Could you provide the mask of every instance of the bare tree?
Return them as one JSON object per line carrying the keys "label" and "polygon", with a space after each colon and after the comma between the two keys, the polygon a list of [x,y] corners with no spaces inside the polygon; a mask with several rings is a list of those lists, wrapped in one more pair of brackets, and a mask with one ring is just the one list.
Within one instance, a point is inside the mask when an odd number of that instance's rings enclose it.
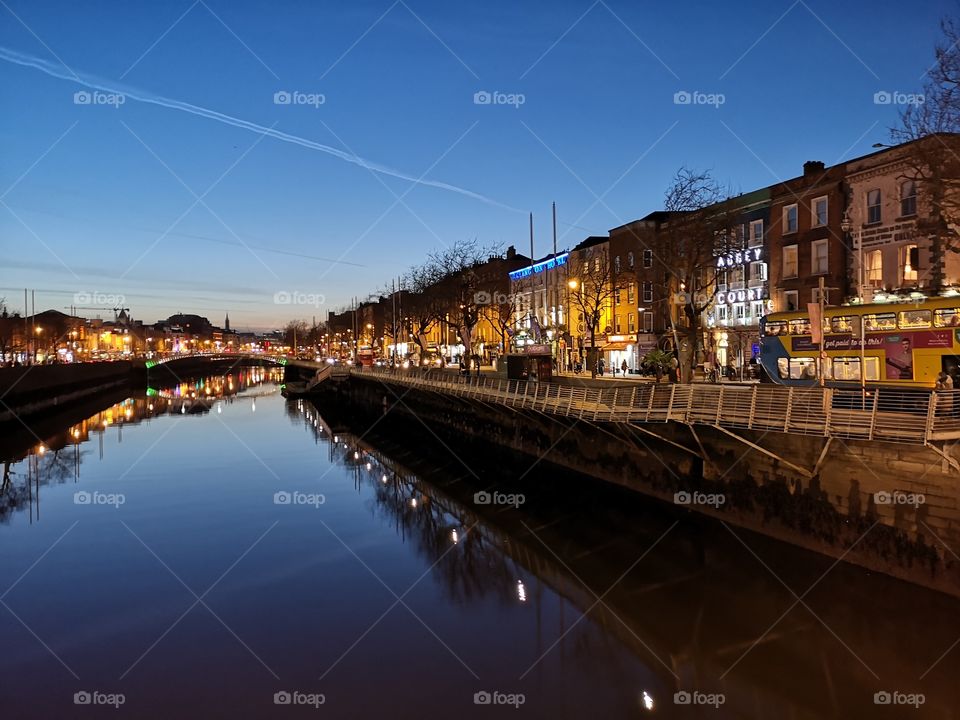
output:
{"label": "bare tree", "polygon": [[922,96],[914,96],[901,114],[899,127],[891,128],[891,137],[896,142],[911,143],[907,156],[909,167],[903,178],[912,181],[923,190],[923,207],[918,207],[917,231],[930,237],[931,264],[930,283],[932,292],[939,292],[944,284],[944,259],[947,252],[960,253],[960,138],[957,134],[960,130],[960,27],[955,19],[946,18],[940,22],[943,38],[935,47],[936,64],[929,70]]}
{"label": "bare tree", "polygon": [[302,345],[309,342],[308,337],[311,328],[305,320],[293,320],[288,322],[284,329],[284,340],[285,344],[291,347],[294,354],[297,352],[297,345]]}
{"label": "bare tree", "polygon": [[728,195],[714,180],[709,172],[680,168],[666,192],[664,206],[668,217],[659,230],[651,236],[650,245],[655,261],[665,272],[655,275],[662,278],[664,296],[670,298],[674,308],[669,314],[683,382],[692,382],[697,353],[701,345],[702,319],[713,303],[722,277],[715,270],[716,257],[727,254],[734,246],[736,239],[733,232],[734,215]]}
{"label": "bare tree", "polygon": [[446,327],[455,330],[463,345],[467,369],[472,366],[474,332],[481,319],[491,279],[485,273],[483,267],[486,260],[499,253],[497,248],[480,246],[475,239],[457,241],[450,246],[431,253],[427,263],[432,269],[431,274],[437,279],[430,291],[439,301],[436,320]]}
{"label": "bare tree", "polygon": [[407,325],[406,329],[409,335],[420,349],[420,366],[425,365],[427,357],[427,335],[438,322],[439,304],[433,290],[438,279],[435,269],[431,263],[424,264],[412,267],[403,282],[408,289],[403,314]]}
{"label": "bare tree", "polygon": [[571,304],[579,311],[586,329],[589,333],[589,347],[587,351],[587,362],[591,370],[591,377],[596,377],[598,350],[596,346],[596,335],[605,313],[606,308],[612,307],[614,298],[622,278],[610,256],[609,243],[600,243],[577,251],[574,265],[571,269]]}

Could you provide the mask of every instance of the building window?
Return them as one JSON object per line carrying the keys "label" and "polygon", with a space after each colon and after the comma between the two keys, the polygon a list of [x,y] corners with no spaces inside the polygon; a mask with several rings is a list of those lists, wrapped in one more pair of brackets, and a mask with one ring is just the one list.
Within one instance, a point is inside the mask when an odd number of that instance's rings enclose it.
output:
{"label": "building window", "polygon": [[814,227],[819,227],[826,226],[828,222],[828,199],[825,195],[814,199],[812,205],[812,222]]}
{"label": "building window", "polygon": [[867,224],[874,224],[882,222],[881,196],[881,192],[878,188],[867,192]]}
{"label": "building window", "polygon": [[616,317],[615,315],[615,330],[616,334],[620,334],[622,331],[621,320],[621,316],[617,315]]}
{"label": "building window", "polygon": [[717,320],[719,324],[725,324],[727,320],[728,316],[728,309],[726,305],[721,304],[716,307],[716,314]]}
{"label": "building window", "polygon": [[616,257],[615,255],[614,265],[614,269],[615,273],[620,273],[621,269],[621,260],[619,255],[617,255]]}
{"label": "building window", "polygon": [[798,291],[794,290],[783,292],[783,311],[790,312],[799,310],[798,299]]}
{"label": "building window", "polygon": [[629,313],[627,317],[627,328],[628,326],[627,332],[631,334],[635,332],[635,317],[633,313]]}
{"label": "building window", "polygon": [[902,217],[915,216],[917,211],[916,183],[912,180],[907,180],[900,185],[900,196],[901,208],[900,213]]}
{"label": "building window", "polygon": [[649,249],[645,249],[643,252],[643,268],[653,268],[653,251]]}
{"label": "building window", "polygon": [[632,283],[628,283],[628,304],[633,305],[635,302],[635,285]]}
{"label": "building window", "polygon": [[649,303],[653,302],[653,292],[652,283],[648,282],[643,282],[643,303]]}
{"label": "building window", "polygon": [[874,250],[867,253],[865,265],[867,280],[871,285],[878,287],[882,286],[883,275],[882,260],[882,251],[878,250]]}
{"label": "building window", "polygon": [[783,259],[782,274],[784,278],[796,278],[798,275],[798,245],[790,245],[783,248]]}
{"label": "building window", "polygon": [[628,266],[631,268],[635,267],[634,266],[634,252],[630,251],[627,256],[628,262]]}
{"label": "building window", "polygon": [[917,245],[908,245],[901,249],[901,256],[902,278],[904,282],[913,281],[917,281],[918,277],[918,249]]}
{"label": "building window", "polygon": [[792,233],[797,232],[798,226],[798,208],[797,203],[783,207],[783,233]]}
{"label": "building window", "polygon": [[643,325],[645,333],[652,333],[654,326],[654,317],[652,312],[643,312]]}
{"label": "building window", "polygon": [[812,273],[816,275],[820,274],[824,274],[828,272],[828,239],[823,239],[811,243],[811,259]]}
{"label": "building window", "polygon": [[767,264],[764,262],[755,262],[751,264],[751,280],[758,281],[767,281]]}
{"label": "building window", "polygon": [[763,246],[763,219],[760,220],[752,221],[750,224],[750,233],[749,246],[754,247]]}
{"label": "building window", "polygon": [[764,301],[755,301],[751,303],[751,315],[754,320],[759,320],[764,314]]}

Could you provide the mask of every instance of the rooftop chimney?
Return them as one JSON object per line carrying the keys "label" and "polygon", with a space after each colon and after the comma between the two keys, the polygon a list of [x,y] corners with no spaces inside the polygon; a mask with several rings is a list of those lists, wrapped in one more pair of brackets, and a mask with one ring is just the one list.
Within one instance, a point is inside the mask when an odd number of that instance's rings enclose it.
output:
{"label": "rooftop chimney", "polygon": [[821,161],[806,161],[803,166],[803,172],[804,176],[818,173],[822,174],[825,170],[825,164]]}
{"label": "rooftop chimney", "polygon": [[516,256],[516,252],[515,247],[512,245],[507,248],[506,253],[506,259],[512,259]]}

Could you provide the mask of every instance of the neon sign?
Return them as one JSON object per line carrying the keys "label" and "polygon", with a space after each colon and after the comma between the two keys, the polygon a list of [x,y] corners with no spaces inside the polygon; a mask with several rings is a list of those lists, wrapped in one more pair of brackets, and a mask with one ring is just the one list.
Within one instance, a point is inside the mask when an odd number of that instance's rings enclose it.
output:
{"label": "neon sign", "polygon": [[568,259],[569,253],[563,253],[557,256],[509,273],[510,280],[518,280],[529,276],[536,273],[540,273],[566,264]]}
{"label": "neon sign", "polygon": [[762,253],[762,247],[760,247],[734,252],[722,257],[717,258],[717,268],[723,268],[732,267],[760,261]]}

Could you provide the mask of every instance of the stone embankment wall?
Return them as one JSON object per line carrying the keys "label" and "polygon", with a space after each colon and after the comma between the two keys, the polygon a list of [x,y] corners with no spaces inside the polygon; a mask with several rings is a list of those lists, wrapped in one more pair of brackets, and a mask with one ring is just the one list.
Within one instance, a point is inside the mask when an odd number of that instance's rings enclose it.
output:
{"label": "stone embankment wall", "polygon": [[817,468],[825,438],[777,433],[742,432],[740,437],[775,454],[774,458],[719,430],[701,425],[693,429],[672,423],[643,426],[660,438],[622,424],[595,424],[451,397],[440,393],[387,386],[379,380],[353,377],[348,381],[327,384],[324,393],[336,394],[369,423],[387,411],[408,416],[408,423],[436,434],[453,448],[489,444],[511,448],[535,459],[548,455],[552,463],[673,503],[689,499],[689,509],[790,543],[960,597],[960,507],[958,503],[960,472],[927,447],[834,439]]}
{"label": "stone embankment wall", "polygon": [[58,408],[124,387],[132,387],[134,382],[145,379],[143,366],[125,361],[110,362],[45,365],[0,369],[0,423],[17,422],[17,417],[22,418]]}

